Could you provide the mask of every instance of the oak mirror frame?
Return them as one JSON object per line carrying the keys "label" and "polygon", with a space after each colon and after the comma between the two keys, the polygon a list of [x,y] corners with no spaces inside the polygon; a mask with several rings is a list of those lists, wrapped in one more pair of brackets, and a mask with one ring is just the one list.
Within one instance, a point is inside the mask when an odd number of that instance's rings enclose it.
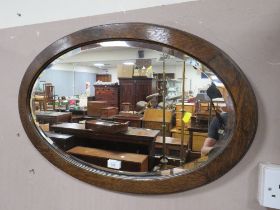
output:
{"label": "oak mirror frame", "polygon": [[[178,192],[195,188],[211,182],[215,180],[226,173],[240,161],[249,148],[254,138],[257,127],[258,115],[257,104],[255,96],[251,86],[249,82],[237,64],[227,55],[221,50],[212,44],[192,34],[172,28],[152,24],[142,23],[118,23],[112,24],[96,26],[75,32],[56,41],[41,52],[32,62],[28,68],[22,80],[20,88],[18,101],[21,120],[25,130],[30,140],[33,144],[50,162],[70,175],[90,184],[100,187],[121,192],[154,194]],[[192,170],[186,170],[174,175],[170,174],[166,175],[134,175],[118,173],[97,167],[93,167],[85,162],[78,161],[47,142],[42,132],[38,129],[34,122],[30,105],[31,94],[34,83],[42,71],[57,58],[66,53],[76,48],[91,44],[107,41],[116,41],[118,40],[136,41],[153,44],[175,50],[191,56],[213,71],[223,83],[232,99],[235,113],[235,121],[234,128],[228,140],[227,146],[222,150],[211,161]]]}

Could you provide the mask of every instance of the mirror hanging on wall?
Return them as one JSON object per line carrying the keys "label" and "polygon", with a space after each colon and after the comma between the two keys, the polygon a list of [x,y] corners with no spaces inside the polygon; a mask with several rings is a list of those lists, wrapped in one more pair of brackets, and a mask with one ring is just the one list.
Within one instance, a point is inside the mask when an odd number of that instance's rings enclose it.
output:
{"label": "mirror hanging on wall", "polygon": [[233,129],[234,119],[234,111],[231,98],[226,88],[212,70],[193,58],[173,49],[149,43],[133,41],[108,41],[84,46],[73,50],[59,57],[43,70],[36,80],[32,90],[30,102],[33,119],[38,128],[44,135],[46,140],[56,148],[76,159],[98,168],[119,173],[154,175],[167,175],[195,169],[208,162],[223,150],[228,143],[227,139]]}

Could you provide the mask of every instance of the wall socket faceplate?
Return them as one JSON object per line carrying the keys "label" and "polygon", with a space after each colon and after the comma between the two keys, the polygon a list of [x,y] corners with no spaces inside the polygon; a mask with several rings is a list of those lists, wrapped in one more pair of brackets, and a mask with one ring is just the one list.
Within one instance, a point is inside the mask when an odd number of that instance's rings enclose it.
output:
{"label": "wall socket faceplate", "polygon": [[260,205],[267,207],[278,209],[280,209],[280,165],[273,164],[267,163],[260,163],[259,166],[259,181],[258,194],[258,198]]}

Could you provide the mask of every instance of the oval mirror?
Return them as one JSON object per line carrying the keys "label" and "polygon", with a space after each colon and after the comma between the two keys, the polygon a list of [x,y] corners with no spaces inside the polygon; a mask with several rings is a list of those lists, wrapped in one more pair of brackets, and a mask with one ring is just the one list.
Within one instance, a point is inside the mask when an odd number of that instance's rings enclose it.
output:
{"label": "oval mirror", "polygon": [[[221,51],[198,37],[173,29],[146,24],[131,23],[127,24],[115,24],[90,28],[70,35],[51,45],[38,56],[27,70],[20,89],[19,107],[23,124],[33,144],[53,163],[68,173],[82,180],[98,186],[121,191],[141,193],[162,193],[179,191],[196,187],[213,180],[222,175],[238,162],[245,153],[253,139],[257,123],[257,117],[255,97],[247,80],[238,67]],[[253,121],[248,122],[244,117],[249,117]],[[137,30],[132,32],[131,27]]]}

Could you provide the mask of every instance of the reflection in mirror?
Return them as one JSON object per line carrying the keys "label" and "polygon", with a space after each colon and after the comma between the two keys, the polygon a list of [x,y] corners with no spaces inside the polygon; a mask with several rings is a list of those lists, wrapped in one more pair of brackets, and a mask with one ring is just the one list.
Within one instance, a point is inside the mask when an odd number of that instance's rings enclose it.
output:
{"label": "reflection in mirror", "polygon": [[212,71],[195,59],[176,50],[153,44],[131,41],[111,41],[89,45],[75,49],[59,57],[41,72],[33,87],[30,103],[34,122],[50,144],[82,162],[104,170],[120,173],[145,174],[158,174],[167,175],[195,169],[210,161],[221,152],[227,143],[234,124],[234,111],[230,96],[223,84]]}

